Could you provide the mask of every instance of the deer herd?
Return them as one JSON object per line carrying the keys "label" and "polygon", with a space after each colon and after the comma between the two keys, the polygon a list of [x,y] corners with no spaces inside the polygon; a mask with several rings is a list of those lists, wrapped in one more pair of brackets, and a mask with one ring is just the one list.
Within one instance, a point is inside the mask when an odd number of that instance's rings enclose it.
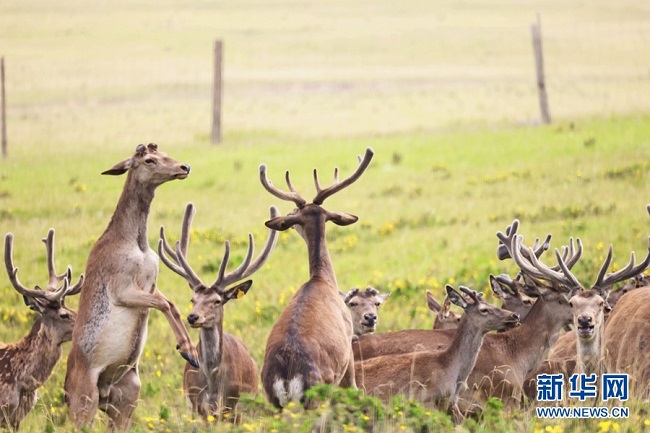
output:
{"label": "deer herd", "polygon": [[[627,266],[608,273],[613,257],[611,246],[594,283],[587,289],[571,272],[584,251],[580,239],[570,239],[567,245],[554,251],[557,264],[550,266],[540,261],[552,238],[525,246],[518,219],[498,234],[497,258],[513,260],[520,271],[514,279],[506,274],[489,277],[489,286],[503,305],[498,308],[483,300],[483,294],[460,285],[459,292],[448,284],[442,304],[427,290],[426,303],[436,315],[432,329],[411,329],[375,334],[379,308],[389,295],[371,287],[340,291],[326,242],[325,230],[328,220],[343,227],[359,220],[353,215],[324,209],[324,201],[359,180],[375,155],[369,147],[352,174],[340,182],[336,168],[332,185],[323,188],[314,169],[315,197],[309,202],[296,191],[286,171],[286,189],[279,189],[269,180],[264,163],[259,168],[260,183],[273,197],[295,204],[295,209],[284,216],[271,206],[267,240],[256,258],[251,233],[246,254],[238,268],[227,271],[231,248],[228,241],[214,282],[206,284],[189,263],[188,252],[192,222],[197,210],[191,202],[186,207],[177,243],[170,245],[162,226],[156,252],[148,245],[147,219],[156,188],[166,182],[189,177],[190,166],[171,159],[154,144],[138,145],[134,155],[101,174],[128,176],[109,225],[91,249],[84,274],[73,285],[71,268],[57,275],[54,262],[54,229],[44,240],[49,278],[45,287],[26,288],[20,281],[13,259],[13,233],[6,234],[4,253],[6,270],[12,285],[38,317],[29,334],[15,344],[0,343],[0,427],[16,431],[37,400],[37,392],[61,357],[61,343],[72,341],[63,388],[71,419],[79,431],[91,426],[98,409],[107,414],[109,430],[127,431],[140,396],[139,360],[146,342],[149,309],[160,310],[169,323],[185,365],[182,387],[194,413],[205,419],[240,419],[237,406],[241,393],[257,394],[260,383],[269,401],[280,409],[293,401],[312,408],[305,390],[321,383],[355,388],[386,401],[398,393],[449,413],[457,423],[481,410],[488,397],[499,397],[509,409],[534,401],[537,374],[627,372],[636,397],[650,399],[650,277],[643,274],[650,264],[650,237],[646,258],[637,264],[633,252]],[[310,276],[280,313],[268,336],[263,363],[260,369],[242,340],[223,331],[225,304],[246,294],[252,286],[251,276],[267,262],[276,244],[279,232],[293,227],[306,242]],[[157,289],[159,261],[186,281],[192,291],[188,326],[199,329],[199,341],[194,345],[181,318],[180,310]],[[65,306],[65,298],[80,294],[77,312]],[[450,310],[453,303],[463,314]]]}

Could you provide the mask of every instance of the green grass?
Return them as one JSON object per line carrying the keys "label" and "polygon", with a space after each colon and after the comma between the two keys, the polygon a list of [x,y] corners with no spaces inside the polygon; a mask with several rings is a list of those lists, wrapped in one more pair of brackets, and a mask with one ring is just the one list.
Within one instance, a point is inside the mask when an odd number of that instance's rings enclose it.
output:
{"label": "green grass", "polygon": [[[381,310],[380,331],[431,326],[424,295],[427,288],[441,297],[444,283],[464,284],[487,292],[488,273],[515,272],[513,264],[495,259],[496,233],[517,217],[527,242],[552,232],[555,247],[566,243],[569,236],[582,238],[586,252],[574,271],[585,284],[591,284],[609,243],[614,245],[616,268],[627,262],[631,250],[645,256],[648,233],[647,199],[650,117],[636,116],[532,128],[508,128],[467,132],[403,134],[383,137],[272,143],[254,147],[238,144],[216,148],[200,142],[193,146],[161,146],[174,157],[193,165],[190,178],[161,186],[152,207],[149,223],[150,245],[155,245],[159,225],[164,224],[172,241],[178,237],[185,203],[192,200],[197,208],[190,259],[206,280],[216,278],[216,267],[223,254],[223,239],[234,240],[233,265],[242,259],[245,235],[252,231],[259,246],[267,234],[263,223],[268,217],[268,206],[275,203],[285,214],[293,207],[270,196],[258,182],[257,167],[267,162],[269,177],[281,186],[284,169],[290,169],[294,185],[307,197],[314,193],[310,169],[317,167],[324,183],[337,164],[344,175],[355,169],[356,155],[369,145],[377,152],[370,168],[357,183],[327,201],[325,208],[357,214],[360,222],[348,227],[328,226],[328,240],[340,287],[345,290],[353,286],[370,284],[393,294]],[[56,228],[56,253],[59,268],[71,263],[76,275],[83,270],[89,249],[106,226],[123,185],[123,178],[103,177],[98,174],[133,151],[129,148],[100,157],[61,151],[61,158],[16,153],[1,166],[0,188],[3,192],[0,231],[15,233],[15,259],[23,284],[43,284],[46,273],[41,239],[50,227]],[[278,245],[267,265],[254,276],[254,285],[249,295],[227,307],[225,329],[245,340],[258,364],[262,364],[265,339],[281,308],[308,276],[306,248],[297,233],[283,231]],[[149,338],[141,364],[143,396],[135,417],[136,428],[145,432],[154,415],[164,406],[176,424],[171,431],[183,431],[190,415],[181,393],[182,359],[175,353],[173,337],[163,316],[152,311]],[[65,362],[61,362],[44,390],[42,401],[25,422],[37,430],[48,413],[59,432],[70,428],[60,399]],[[6,279],[0,285],[4,298],[2,313],[11,317],[0,325],[3,341],[15,341],[27,332],[33,319]],[[187,314],[191,292],[180,278],[162,266],[159,277],[159,288]],[[531,414],[521,413],[524,426],[535,424]],[[263,416],[246,420],[262,429]],[[308,423],[311,415],[301,414],[299,418]]]}
{"label": "green grass", "polygon": [[[328,242],[341,289],[370,284],[393,293],[381,311],[380,331],[432,326],[424,290],[440,295],[445,283],[464,284],[488,292],[488,274],[515,271],[513,264],[496,260],[496,232],[519,217],[526,243],[552,232],[554,247],[566,243],[569,236],[582,238],[586,250],[575,271],[580,280],[590,285],[610,243],[614,245],[615,269],[627,262],[631,250],[644,257],[649,227],[646,211],[650,150],[650,86],[646,57],[649,4],[637,1],[576,3],[552,1],[539,5],[509,0],[458,2],[405,1],[235,2],[124,1],[106,2],[11,0],[0,3],[0,55],[5,57],[7,79],[9,158],[0,162],[0,234],[15,233],[14,259],[25,285],[44,284],[47,275],[41,238],[54,226],[58,267],[71,264],[76,275],[83,271],[90,248],[108,223],[124,181],[98,174],[131,154],[138,143],[156,141],[164,152],[193,166],[190,178],[160,187],[149,217],[150,245],[155,245],[160,224],[174,241],[178,236],[185,203],[192,200],[197,208],[190,259],[206,280],[215,278],[225,239],[242,241],[252,231],[258,246],[264,242],[269,205],[275,204],[285,214],[293,207],[270,196],[258,182],[258,165],[266,162],[270,178],[279,186],[288,168],[295,185],[308,199],[314,193],[310,170],[317,167],[324,184],[337,165],[345,176],[356,167],[356,156],[370,145],[377,153],[369,169],[356,184],[326,201],[325,208],[359,215],[359,223],[348,227],[328,226]],[[292,230],[283,234],[267,265],[255,275],[250,294],[227,308],[225,330],[243,338],[260,367],[267,335],[284,304],[308,276],[305,243]],[[181,391],[183,364],[163,315],[151,312],[149,337],[141,364],[142,398],[134,418],[134,431],[225,431],[228,426],[196,427]],[[324,407],[314,414],[294,409],[282,415],[270,414],[261,397],[251,400],[240,431],[292,431],[323,417],[335,431],[342,431],[350,415],[360,430],[369,419],[382,431],[420,431],[424,428],[451,430],[446,417],[425,414],[423,407],[400,402],[367,415],[369,401],[357,395],[324,391]],[[529,411],[503,415],[496,403],[481,420],[466,422],[462,431],[607,431],[602,421],[541,423]],[[24,431],[71,431],[62,395],[64,359],[42,391],[38,405],[24,422]],[[542,15],[552,126],[534,127],[538,113],[529,30],[537,11]],[[209,145],[212,42],[221,37],[225,43],[224,144]],[[13,342],[25,335],[34,319],[6,278],[0,278],[0,341]],[[184,281],[162,266],[158,287],[187,314],[191,294]],[[643,431],[650,419],[647,403],[630,403],[634,417],[616,424],[621,431]],[[239,242],[232,247],[233,262],[240,260],[246,248]],[[92,431],[103,431],[103,417]]]}

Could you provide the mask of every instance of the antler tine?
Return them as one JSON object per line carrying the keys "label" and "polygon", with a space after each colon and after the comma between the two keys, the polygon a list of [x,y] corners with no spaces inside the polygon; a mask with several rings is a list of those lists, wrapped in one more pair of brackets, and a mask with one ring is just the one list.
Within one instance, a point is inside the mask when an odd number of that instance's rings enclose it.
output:
{"label": "antler tine", "polygon": [[[72,296],[77,294],[81,291],[85,277],[84,274],[80,274],[78,282],[72,286],[69,287],[64,296]],[[69,265],[68,270],[70,277],[70,281],[71,279],[71,268]]]}
{"label": "antler tine", "polygon": [[[512,243],[510,248],[510,252],[514,261],[519,266],[521,271],[535,278],[540,279],[547,279],[544,275],[540,270],[533,266],[531,262],[524,258],[522,252],[522,245],[523,235],[517,235],[512,238]],[[529,256],[534,256],[534,254],[529,254]]]}
{"label": "antler tine", "polygon": [[346,294],[345,300],[344,298],[344,303],[346,303],[346,304],[358,293],[360,289],[357,287],[356,287],[352,289]]}
{"label": "antler tine", "polygon": [[466,287],[461,285],[459,288],[461,291],[471,297],[471,298],[475,303],[479,303],[480,301],[479,297],[481,296],[477,293],[477,292]]}
{"label": "antler tine", "polygon": [[252,234],[248,233],[248,248],[247,253],[243,261],[236,269],[231,272],[226,274],[225,271],[229,255],[229,244],[226,245],[226,255],[224,255],[224,260],[220,267],[218,276],[212,286],[220,285],[222,287],[228,286],[230,284],[243,278],[245,271],[250,264],[254,249],[254,242]]}
{"label": "antler tine", "polygon": [[499,231],[496,234],[499,240],[499,244],[497,250],[497,255],[500,260],[504,260],[513,257],[510,250],[514,236],[516,236],[519,225],[518,219],[515,219],[512,224],[511,224],[506,227],[505,234]]}
{"label": "antler tine", "polygon": [[192,202],[190,202],[186,205],[186,209],[183,218],[181,233],[180,246],[181,253],[187,258],[187,254],[189,243],[189,239],[190,231],[193,220],[196,213],[196,210]]}
{"label": "antler tine", "polygon": [[[187,280],[190,284],[194,284],[191,277],[180,264],[179,258],[177,252],[169,246],[166,238],[164,226],[160,226],[160,239],[158,243],[158,251],[161,261],[171,270]],[[187,257],[191,225],[196,211],[192,202],[189,202],[186,206],[181,229],[181,238],[179,242],[179,251],[182,256]]]}
{"label": "antler tine", "polygon": [[[269,230],[268,236],[262,250],[258,256],[251,264],[244,267],[240,265],[241,271],[237,270],[230,275],[226,277],[226,285],[232,284],[236,281],[246,278],[254,273],[262,267],[267,261],[277,242],[279,232],[275,230]],[[280,215],[279,210],[274,206],[270,206],[270,217],[274,218]],[[252,235],[249,235],[249,249],[252,257],[253,245]]]}
{"label": "antler tine", "polygon": [[71,277],[65,272],[57,276],[54,263],[54,234],[55,232],[53,228],[50,228],[48,232],[47,237],[42,239],[45,245],[46,249],[46,258],[48,270],[49,280],[47,287],[48,290],[55,290],[60,282],[68,275],[69,280]]}
{"label": "antler tine", "polygon": [[261,183],[267,191],[276,197],[286,201],[291,201],[295,203],[297,207],[301,208],[305,206],[306,202],[295,190],[291,184],[289,177],[289,172],[287,171],[285,176],[290,192],[282,191],[273,186],[272,182],[268,178],[266,172],[267,168],[265,164],[261,164],[259,168],[260,178]]}
{"label": "antler tine", "polygon": [[649,239],[648,254],[642,263],[634,267],[635,257],[635,253],[631,251],[631,257],[629,263],[623,268],[618,271],[605,275],[604,274],[611,261],[612,248],[611,244],[608,254],[609,262],[607,259],[600,272],[596,281],[592,287],[595,288],[604,288],[609,287],[616,283],[635,276],[643,272],[650,264],[650,236]]}
{"label": "antler tine", "polygon": [[4,251],[5,257],[5,266],[10,280],[14,288],[21,294],[28,297],[35,298],[45,299],[49,301],[57,301],[68,288],[67,276],[64,276],[64,284],[60,289],[43,291],[37,285],[35,289],[29,289],[20,282],[17,276],[18,268],[14,266],[12,254],[13,252],[13,233],[7,233],[5,237],[5,247]]}
{"label": "antler tine", "polygon": [[161,260],[168,268],[180,276],[186,279],[186,274],[182,267],[179,266],[168,258],[166,254],[169,254],[176,263],[178,260],[176,253],[168,246],[166,241],[167,240],[163,239],[164,235],[164,229],[165,228],[161,227],[161,238],[158,243],[158,253]]}
{"label": "antler tine", "polygon": [[[201,280],[191,267],[187,261],[186,257],[182,254],[181,249],[181,242],[177,241],[175,245],[176,254],[178,261],[184,272],[183,276],[191,286],[193,290],[197,287],[204,285]],[[160,242],[159,244],[159,251],[160,249]]]}
{"label": "antler tine", "polygon": [[[560,254],[558,249],[555,249],[556,257],[559,266],[562,271],[562,275],[566,278],[564,279],[558,278],[558,282],[563,283],[564,280],[564,284],[570,289],[578,288],[582,288],[582,284],[578,280],[572,273],[568,265],[564,260]],[[572,246],[572,240],[571,238],[571,248]],[[565,284],[569,282],[571,284]]]}
{"label": "antler tine", "polygon": [[365,171],[369,165],[374,155],[372,148],[368,147],[356,170],[352,175],[340,182],[336,182],[329,187],[318,191],[313,201],[314,204],[321,205],[327,198],[355,182]]}

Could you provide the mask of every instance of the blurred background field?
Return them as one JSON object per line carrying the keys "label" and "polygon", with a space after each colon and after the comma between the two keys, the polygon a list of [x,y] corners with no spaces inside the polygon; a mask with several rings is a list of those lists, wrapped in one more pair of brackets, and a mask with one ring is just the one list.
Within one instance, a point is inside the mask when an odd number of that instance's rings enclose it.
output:
{"label": "blurred background field", "polygon": [[[0,55],[6,59],[9,157],[0,161],[0,234],[15,233],[14,259],[25,285],[43,284],[47,275],[41,238],[54,226],[58,268],[71,263],[76,276],[83,271],[88,252],[109,221],[124,180],[98,174],[133,153],[137,143],[155,142],[173,157],[193,166],[190,178],[160,187],[149,218],[150,245],[155,246],[163,223],[171,239],[177,238],[185,203],[193,201],[197,208],[190,256],[206,280],[215,278],[225,239],[234,240],[233,267],[243,257],[247,232],[253,232],[258,245],[263,244],[268,207],[274,203],[284,214],[292,208],[269,195],[258,182],[258,165],[266,162],[271,180],[280,186],[287,168],[300,192],[308,198],[314,193],[310,170],[317,167],[324,184],[337,165],[345,176],[356,167],[356,156],[370,145],[377,155],[360,181],[325,203],[325,208],[359,215],[359,223],[348,227],[328,226],[328,242],[341,289],[370,284],[392,294],[380,313],[380,331],[432,325],[424,294],[427,289],[442,297],[444,283],[463,284],[488,292],[487,275],[515,271],[513,264],[496,260],[496,232],[519,217],[526,243],[552,232],[554,246],[565,244],[570,236],[582,238],[586,250],[575,271],[584,284],[590,285],[610,243],[614,244],[615,268],[628,261],[630,251],[645,256],[650,220],[646,212],[650,148],[650,3],[639,1],[399,1],[97,1],[6,1],[0,2]],[[298,235],[284,232],[266,267],[256,274],[250,295],[226,307],[226,331],[242,336],[261,367],[266,336],[282,307],[308,276],[306,249]],[[159,416],[163,406],[185,432],[190,414],[180,392],[183,366],[164,317],[152,311],[149,337],[142,363],[143,400],[136,412],[135,429],[166,431]],[[60,363],[24,431],[70,431],[61,394],[65,361]],[[0,278],[0,341],[14,342],[26,334],[34,319],[6,278]],[[212,76],[212,46],[216,38],[224,40],[224,137],[221,145],[209,144]],[[530,30],[538,11],[541,15],[552,125],[540,127]],[[159,288],[187,314],[190,294],[185,282],[161,266]],[[647,420],[647,404],[628,425],[631,429]],[[587,431],[595,425],[562,425],[566,430]],[[528,418],[527,428],[544,428]]]}

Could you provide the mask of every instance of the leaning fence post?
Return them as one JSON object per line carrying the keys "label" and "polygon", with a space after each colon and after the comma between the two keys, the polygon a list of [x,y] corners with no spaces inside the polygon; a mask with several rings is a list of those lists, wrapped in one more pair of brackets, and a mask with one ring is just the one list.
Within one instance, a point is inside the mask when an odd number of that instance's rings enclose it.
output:
{"label": "leaning fence post", "polygon": [[211,141],[213,144],[217,144],[221,142],[221,138],[222,94],[222,72],[223,64],[222,60],[223,48],[222,40],[216,40],[214,46],[214,67],[213,100],[212,122]]}
{"label": "leaning fence post", "polygon": [[549,110],[547,93],[545,80],[541,30],[541,22],[540,15],[537,13],[537,23],[532,25],[531,26],[532,39],[535,58],[538,93],[540,107],[541,119],[544,124],[549,124],[551,121]]}

